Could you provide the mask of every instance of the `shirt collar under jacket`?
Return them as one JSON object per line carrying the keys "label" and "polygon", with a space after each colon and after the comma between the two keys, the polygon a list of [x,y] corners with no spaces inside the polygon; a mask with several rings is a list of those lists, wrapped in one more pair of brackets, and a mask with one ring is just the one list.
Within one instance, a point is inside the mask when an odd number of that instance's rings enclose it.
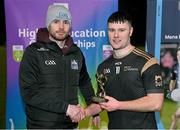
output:
{"label": "shirt collar under jacket", "polygon": [[[65,43],[64,48],[61,49],[63,54],[67,54],[73,51],[76,51],[77,49],[74,44],[73,42],[73,38],[72,40],[71,36],[68,36]],[[48,48],[57,51],[55,50],[59,51],[60,48],[58,47],[60,46],[56,45],[58,44],[52,41],[46,43],[44,43],[48,45],[47,46]]]}

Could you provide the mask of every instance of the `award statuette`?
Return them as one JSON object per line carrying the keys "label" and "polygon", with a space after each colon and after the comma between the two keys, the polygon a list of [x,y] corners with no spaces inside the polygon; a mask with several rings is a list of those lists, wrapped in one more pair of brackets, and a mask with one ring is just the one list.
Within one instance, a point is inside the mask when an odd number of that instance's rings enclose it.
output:
{"label": "award statuette", "polygon": [[92,98],[92,101],[95,103],[107,102],[108,100],[104,98],[106,96],[105,89],[104,88],[107,82],[107,77],[103,74],[98,74],[100,75],[96,74],[96,79],[98,87],[97,88],[97,92],[96,96]]}

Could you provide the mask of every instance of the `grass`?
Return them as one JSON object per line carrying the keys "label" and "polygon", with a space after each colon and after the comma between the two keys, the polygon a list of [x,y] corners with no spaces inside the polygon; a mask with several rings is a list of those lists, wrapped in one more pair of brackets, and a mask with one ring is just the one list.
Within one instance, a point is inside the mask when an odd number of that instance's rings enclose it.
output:
{"label": "grass", "polygon": [[6,102],[5,104],[6,98],[6,51],[4,46],[0,46],[0,129],[5,129],[5,108]]}
{"label": "grass", "polygon": [[[173,101],[166,99],[165,100],[164,105],[162,110],[161,113],[161,119],[165,129],[169,129],[169,128],[171,124],[172,115],[174,114],[178,107],[177,103]],[[179,124],[178,129],[180,129],[180,125]]]}

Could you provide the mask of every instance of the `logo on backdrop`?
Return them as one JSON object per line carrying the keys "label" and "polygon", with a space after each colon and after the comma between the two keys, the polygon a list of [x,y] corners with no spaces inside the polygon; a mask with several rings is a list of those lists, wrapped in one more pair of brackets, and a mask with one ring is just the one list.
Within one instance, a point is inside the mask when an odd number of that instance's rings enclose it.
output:
{"label": "logo on backdrop", "polygon": [[23,45],[13,45],[12,47],[13,53],[13,57],[14,61],[19,62],[21,61],[23,54]]}

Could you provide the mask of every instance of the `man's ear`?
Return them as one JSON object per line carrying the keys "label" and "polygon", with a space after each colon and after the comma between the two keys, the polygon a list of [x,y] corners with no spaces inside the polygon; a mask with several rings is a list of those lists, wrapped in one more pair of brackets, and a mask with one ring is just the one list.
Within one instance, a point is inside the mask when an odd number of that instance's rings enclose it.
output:
{"label": "man's ear", "polygon": [[131,27],[130,32],[130,36],[132,36],[133,32],[133,27]]}

